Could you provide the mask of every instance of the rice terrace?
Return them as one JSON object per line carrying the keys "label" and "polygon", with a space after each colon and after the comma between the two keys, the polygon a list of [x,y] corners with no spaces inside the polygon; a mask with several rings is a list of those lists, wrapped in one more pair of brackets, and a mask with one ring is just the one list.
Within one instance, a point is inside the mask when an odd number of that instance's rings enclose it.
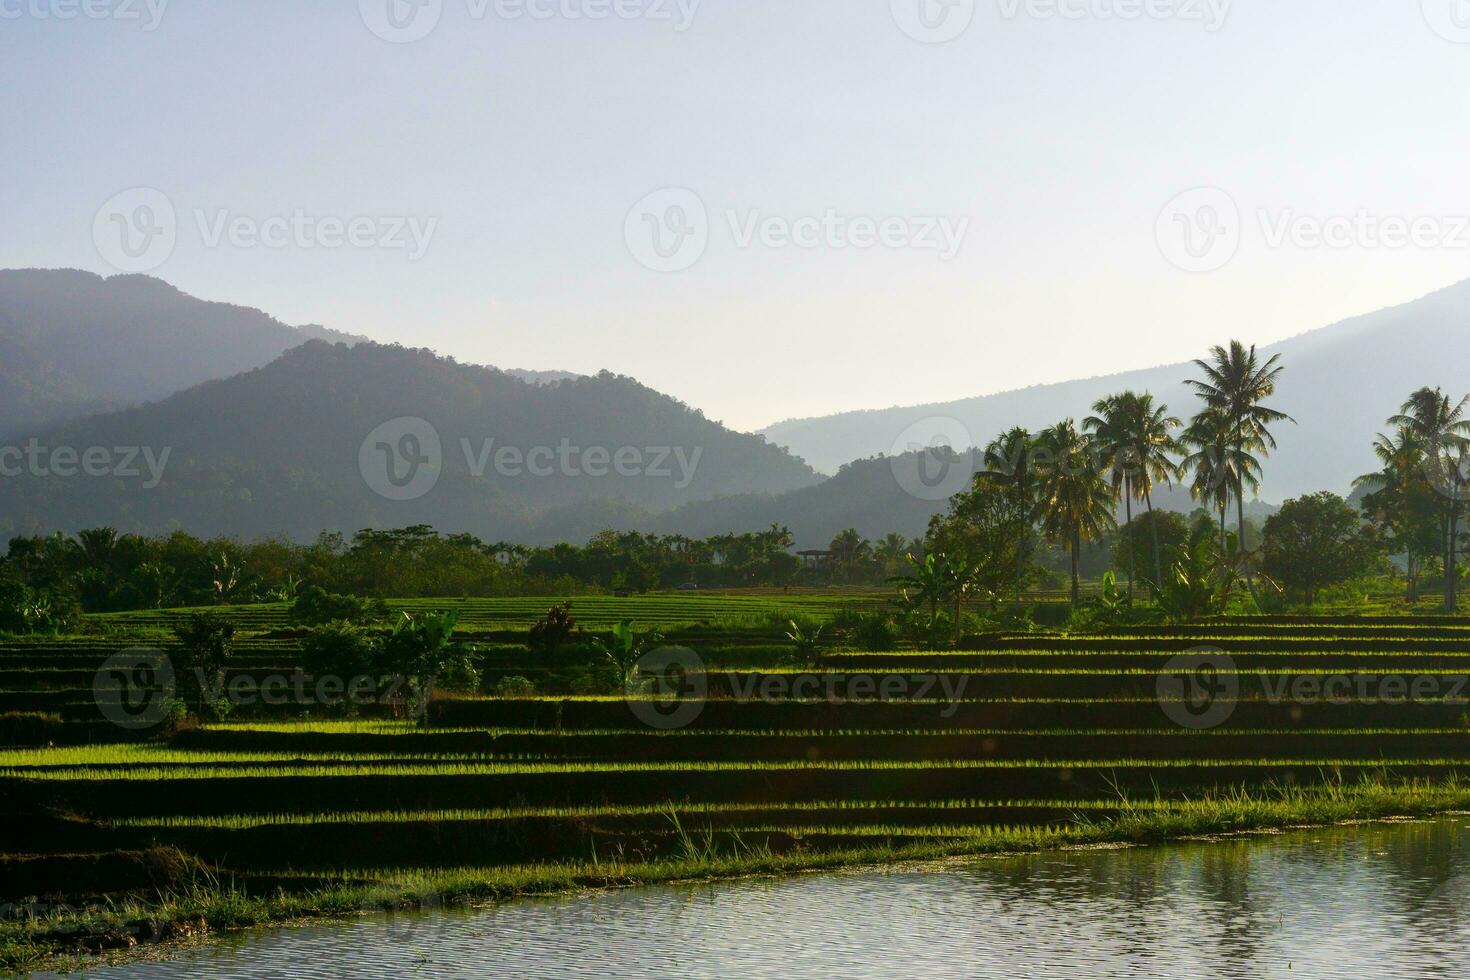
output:
{"label": "rice terrace", "polygon": [[327,4],[0,0],[4,230],[0,238],[0,976],[113,980],[1078,980],[1386,980],[1470,977],[1470,198],[1464,178],[1470,0],[867,0],[348,0]]}

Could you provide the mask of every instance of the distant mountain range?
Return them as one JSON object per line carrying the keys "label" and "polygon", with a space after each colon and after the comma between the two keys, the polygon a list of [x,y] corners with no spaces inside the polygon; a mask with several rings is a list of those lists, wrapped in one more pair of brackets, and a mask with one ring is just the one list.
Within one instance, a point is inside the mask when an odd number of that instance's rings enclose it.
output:
{"label": "distant mountain range", "polygon": [[[195,298],[158,279],[142,275],[120,275],[104,278],[82,270],[0,270],[0,438],[11,437],[62,421],[160,399],[203,382],[223,378],[266,365],[290,349],[314,339],[355,344],[367,339],[316,325],[289,326],[256,309]],[[511,372],[537,384],[575,377],[565,372]]]}
{"label": "distant mountain range", "polygon": [[[1276,502],[1324,488],[1346,494],[1354,477],[1375,467],[1371,440],[1413,389],[1437,384],[1456,397],[1470,391],[1470,359],[1464,355],[1470,332],[1470,280],[1407,304],[1352,319],[1261,348],[1263,356],[1280,353],[1285,369],[1273,405],[1295,417],[1298,425],[1282,424],[1274,430],[1281,445],[1267,464],[1262,499]],[[1035,387],[951,402],[926,404],[781,422],[762,431],[771,441],[788,448],[822,472],[832,472],[849,461],[892,452],[911,426],[936,417],[957,420],[979,446],[1014,425],[1040,429],[1068,416],[1081,421],[1098,398],[1123,389],[1150,391],[1185,420],[1198,409],[1198,400],[1182,382],[1199,374],[1194,364],[1175,364],[1116,375]]]}
{"label": "distant mountain range", "polygon": [[[160,532],[177,527],[204,534],[313,536],[319,531],[430,524],[446,532],[471,532],[488,539],[523,540],[545,512],[561,513],[566,527],[581,529],[576,516],[584,506],[597,515],[618,504],[629,514],[656,514],[687,503],[730,494],[779,493],[815,483],[819,478],[807,465],[759,437],[727,430],[691,408],[628,379],[608,374],[538,386],[494,369],[460,364],[425,351],[361,343],[351,347],[311,340],[258,369],[191,388],[158,402],[38,431],[31,455],[0,458],[12,474],[0,480],[0,533],[35,533],[107,523],[126,531]],[[95,455],[90,476],[78,463],[89,451]],[[558,524],[545,530],[559,539],[567,532]]]}
{"label": "distant mountain range", "polygon": [[[1183,383],[1197,369],[1181,364],[952,402],[781,423],[760,436],[732,432],[680,402],[623,376],[500,371],[316,327],[290,327],[257,310],[199,300],[150,277],[24,270],[0,273],[0,537],[106,524],[128,531],[311,537],[320,531],[430,524],[443,531],[536,544],[583,540],[606,528],[704,536],[787,525],[801,548],[820,547],[849,525],[872,538],[891,531],[917,536],[946,500],[931,490],[905,430],[927,418],[957,419],[976,444],[1017,423],[1037,430],[1067,416],[1081,419],[1096,399],[1124,388],[1152,391],[1183,417],[1197,406]],[[1286,369],[1275,404],[1301,423],[1277,427],[1280,447],[1267,465],[1263,500],[1278,501],[1320,488],[1346,492],[1353,477],[1372,467],[1371,439],[1412,389],[1435,383],[1456,394],[1470,390],[1470,366],[1460,354],[1470,330],[1469,281],[1411,303],[1308,333],[1262,350],[1281,354]],[[1187,511],[1194,506],[1184,490],[1156,494],[1156,506]],[[956,468],[974,468],[971,453],[962,452]]]}

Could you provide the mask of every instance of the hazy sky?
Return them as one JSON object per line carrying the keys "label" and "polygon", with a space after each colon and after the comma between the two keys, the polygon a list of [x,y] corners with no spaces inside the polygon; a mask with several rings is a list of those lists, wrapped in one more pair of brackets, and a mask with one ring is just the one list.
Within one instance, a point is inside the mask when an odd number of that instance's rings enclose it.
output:
{"label": "hazy sky", "polygon": [[836,410],[936,401],[1187,358],[1232,335],[1264,343],[1470,278],[1470,3],[1465,0],[860,0],[259,0],[236,3],[146,0],[0,0],[1,266],[145,267],[190,293],[501,366],[629,373],[741,429]]}

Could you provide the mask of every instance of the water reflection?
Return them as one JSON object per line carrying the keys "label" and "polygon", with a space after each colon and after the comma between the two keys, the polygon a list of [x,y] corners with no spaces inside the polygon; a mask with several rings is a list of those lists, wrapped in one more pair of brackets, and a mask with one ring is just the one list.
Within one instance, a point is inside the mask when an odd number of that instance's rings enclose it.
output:
{"label": "water reflection", "polygon": [[701,886],[666,887],[461,912],[444,912],[258,934],[172,962],[92,971],[98,977],[281,978],[335,977],[758,978],[1101,978],[1470,977],[1470,817],[1424,823],[1377,825],[1153,849],[1084,852],[984,861],[944,871],[902,869]]}

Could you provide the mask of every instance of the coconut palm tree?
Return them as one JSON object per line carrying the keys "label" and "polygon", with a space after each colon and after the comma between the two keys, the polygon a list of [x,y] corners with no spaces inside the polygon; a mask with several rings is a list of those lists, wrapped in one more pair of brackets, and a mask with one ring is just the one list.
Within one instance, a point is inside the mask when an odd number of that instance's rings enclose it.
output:
{"label": "coconut palm tree", "polygon": [[[1115,492],[1121,487],[1128,526],[1132,524],[1132,506],[1135,499],[1145,502],[1153,533],[1154,582],[1162,582],[1163,568],[1157,524],[1153,519],[1152,490],[1160,482],[1170,486],[1180,470],[1171,457],[1182,449],[1172,432],[1182,426],[1181,420],[1168,414],[1167,406],[1155,403],[1152,394],[1127,391],[1098,402],[1093,406],[1098,415],[1087,419],[1083,425],[1098,438],[1113,469],[1112,479]],[[1131,533],[1128,538],[1129,558],[1129,593],[1131,597],[1136,569]]]}
{"label": "coconut palm tree", "polygon": [[1025,528],[1023,539],[1016,551],[1015,586],[1016,602],[1020,603],[1026,561],[1030,552],[1032,529],[1036,515],[1037,477],[1034,467],[1033,452],[1035,440],[1029,431],[1021,427],[1015,427],[993,440],[984,451],[982,461],[984,469],[980,476],[1001,486]]}
{"label": "coconut palm tree", "polygon": [[855,528],[848,528],[838,533],[831,542],[829,546],[834,562],[844,568],[844,583],[849,583],[856,564],[871,553],[871,545]]}
{"label": "coconut palm tree", "polygon": [[1423,477],[1424,451],[1412,429],[1401,425],[1393,437],[1379,432],[1374,443],[1374,452],[1382,465],[1379,469],[1354,479],[1353,488],[1371,491],[1364,497],[1364,508],[1372,510],[1377,521],[1386,527],[1406,556],[1406,599],[1411,602],[1417,598],[1417,560],[1420,556],[1417,514],[1423,513],[1416,504],[1426,496],[1422,491],[1427,485]]}
{"label": "coconut palm tree", "polygon": [[1082,543],[1101,540],[1107,529],[1115,526],[1110,485],[1088,441],[1078,432],[1073,421],[1068,419],[1041,433],[1037,441],[1046,458],[1038,461],[1038,512],[1043,530],[1051,540],[1065,543],[1070,549],[1073,606],[1080,604],[1079,555]]}
{"label": "coconut palm tree", "polygon": [[[1239,478],[1235,493],[1241,553],[1245,555],[1245,530],[1243,493],[1245,482],[1244,457],[1252,452],[1264,457],[1277,446],[1270,429],[1271,424],[1294,420],[1288,415],[1265,405],[1264,401],[1274,395],[1279,377],[1284,369],[1279,363],[1280,355],[1273,355],[1262,363],[1253,344],[1248,348],[1239,341],[1232,340],[1228,348],[1220,346],[1212,348],[1210,361],[1198,360],[1194,362],[1204,375],[1202,379],[1185,382],[1202,398],[1208,408],[1223,413],[1229,424],[1228,445],[1234,458],[1234,475]],[[1245,567],[1245,578],[1253,599],[1255,592],[1248,562]]]}
{"label": "coconut palm tree", "polygon": [[1399,413],[1389,419],[1390,424],[1402,427],[1412,433],[1421,450],[1425,474],[1446,502],[1441,509],[1445,560],[1445,611],[1454,611],[1457,607],[1457,579],[1458,525],[1464,494],[1464,476],[1466,459],[1470,454],[1470,420],[1466,416],[1470,395],[1454,403],[1439,389],[1425,387],[1415,392],[1404,404]]}
{"label": "coconut palm tree", "polygon": [[905,536],[897,532],[890,532],[877,542],[873,549],[874,557],[881,563],[884,573],[890,573],[901,567],[909,548],[909,543]]}

